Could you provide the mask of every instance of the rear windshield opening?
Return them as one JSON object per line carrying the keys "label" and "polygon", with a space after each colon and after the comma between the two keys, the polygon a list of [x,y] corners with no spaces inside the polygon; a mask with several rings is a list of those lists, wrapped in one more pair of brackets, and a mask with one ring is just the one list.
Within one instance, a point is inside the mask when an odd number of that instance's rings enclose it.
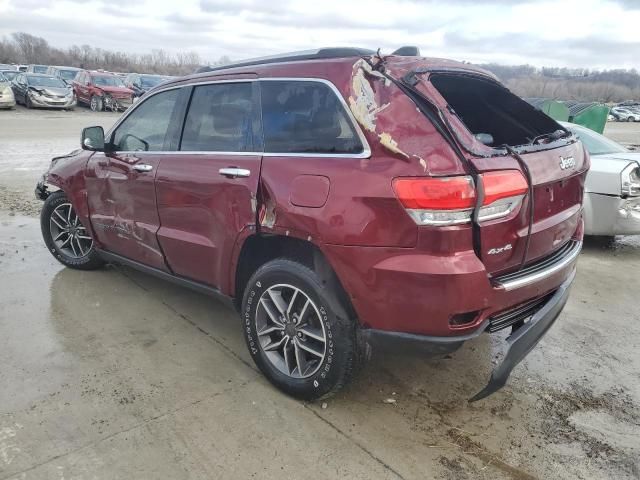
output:
{"label": "rear windshield opening", "polygon": [[503,145],[517,146],[531,143],[538,136],[552,133],[562,128],[553,120],[504,88],[488,80],[476,77],[448,74],[437,74],[430,78],[431,82],[470,131],[478,140],[487,145],[497,147]]}

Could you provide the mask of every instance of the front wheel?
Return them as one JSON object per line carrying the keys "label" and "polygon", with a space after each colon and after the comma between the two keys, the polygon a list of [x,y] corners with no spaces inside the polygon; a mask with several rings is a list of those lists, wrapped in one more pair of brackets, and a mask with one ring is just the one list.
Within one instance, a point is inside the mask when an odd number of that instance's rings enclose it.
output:
{"label": "front wheel", "polygon": [[99,268],[104,263],[95,249],[92,237],[82,224],[72,205],[63,192],[59,191],[51,194],[45,201],[41,213],[41,229],[44,241],[52,255],[65,266],[77,269],[88,270]]}
{"label": "front wheel", "polygon": [[28,94],[26,95],[25,96],[25,107],[28,109],[32,109],[33,107],[33,105]]}
{"label": "front wheel", "polygon": [[103,101],[101,97],[96,96],[92,96],[90,102],[90,109],[93,111],[99,112],[103,110]]}
{"label": "front wheel", "polygon": [[314,400],[331,395],[348,383],[356,368],[360,358],[354,320],[348,318],[336,292],[313,271],[302,264],[286,259],[276,259],[260,267],[250,279],[245,290],[241,312],[245,339],[253,360],[270,382],[286,393],[303,400]]}

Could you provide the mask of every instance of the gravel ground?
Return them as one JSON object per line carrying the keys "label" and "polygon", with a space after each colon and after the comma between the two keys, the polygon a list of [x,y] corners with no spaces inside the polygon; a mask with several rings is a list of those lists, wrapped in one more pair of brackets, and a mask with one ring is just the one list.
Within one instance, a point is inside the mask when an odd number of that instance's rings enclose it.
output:
{"label": "gravel ground", "polygon": [[[32,187],[52,156],[77,148],[80,128],[93,124],[110,125],[118,116],[109,113],[17,111],[0,113],[0,328],[0,479],[265,478],[297,478],[310,475],[327,478],[474,479],[640,479],[640,314],[637,307],[640,238],[619,238],[609,246],[588,241],[582,254],[571,298],[556,324],[513,374],[506,388],[483,401],[468,405],[466,400],[486,382],[492,365],[501,354],[505,336],[481,336],[445,358],[428,358],[403,352],[377,352],[353,385],[325,403],[299,403],[274,390],[255,369],[247,353],[235,313],[211,299],[120,266],[87,273],[60,267],[42,245]],[[609,125],[609,135],[635,139],[640,131],[635,124]]]}

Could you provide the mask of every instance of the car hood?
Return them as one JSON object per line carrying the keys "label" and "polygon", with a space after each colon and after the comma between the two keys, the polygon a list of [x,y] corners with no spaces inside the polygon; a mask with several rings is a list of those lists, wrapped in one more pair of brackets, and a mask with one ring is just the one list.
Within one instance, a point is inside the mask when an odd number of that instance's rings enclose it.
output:
{"label": "car hood", "polygon": [[73,91],[69,88],[65,87],[50,87],[30,86],[29,88],[38,92],[56,96],[65,96],[71,93]]}
{"label": "car hood", "polygon": [[102,86],[96,86],[96,87],[104,92],[120,97],[130,95],[134,92],[131,90],[125,87]]}
{"label": "car hood", "polygon": [[623,169],[631,163],[635,162],[640,164],[640,152],[625,152],[621,153],[616,153],[591,156],[591,165],[585,185],[585,192],[619,196],[621,195],[621,179],[620,175]]}

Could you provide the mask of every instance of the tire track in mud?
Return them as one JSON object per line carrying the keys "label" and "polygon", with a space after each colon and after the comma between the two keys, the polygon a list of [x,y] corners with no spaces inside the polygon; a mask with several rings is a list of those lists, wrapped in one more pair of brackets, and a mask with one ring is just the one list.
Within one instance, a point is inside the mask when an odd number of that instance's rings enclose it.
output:
{"label": "tire track in mud", "polygon": [[[535,392],[521,392],[516,388],[515,393],[533,393],[536,400],[525,407],[531,414],[532,422],[526,416],[521,424],[527,434],[526,438],[535,446],[524,452],[525,458],[534,458],[541,466],[545,463],[537,452],[555,458],[557,464],[562,464],[567,458],[544,447],[548,446],[578,443],[591,465],[612,478],[640,478],[639,443],[637,448],[631,450],[617,447],[606,439],[597,438],[581,428],[572,418],[576,412],[587,415],[603,412],[632,429],[640,430],[640,409],[623,388],[616,388],[598,395],[575,381],[563,390],[545,387]],[[514,480],[534,480],[545,477],[545,471],[530,473],[509,463],[498,453],[494,453],[471,437],[479,434],[465,431],[454,424],[452,414],[460,408],[458,401],[444,402],[435,401],[423,390],[409,387],[393,373],[383,367],[375,371],[387,377],[385,383],[396,386],[396,391],[402,391],[410,400],[421,403],[416,409],[411,404],[400,410],[401,414],[413,422],[418,430],[433,437],[433,422],[428,425],[420,425],[419,410],[425,408],[436,414],[446,438],[445,442],[459,449],[461,454],[476,458],[486,465],[480,470],[474,467],[470,478],[475,478],[487,467],[493,467]],[[485,411],[497,417],[506,416],[514,404],[514,395],[510,392],[503,392],[506,396],[504,402]],[[453,474],[458,473],[457,478],[463,478],[459,471],[462,466],[456,462],[441,456],[441,464]],[[572,477],[577,472],[567,469],[556,478]],[[519,443],[510,442],[522,448],[522,437]],[[589,471],[586,475],[594,475],[594,471]]]}

